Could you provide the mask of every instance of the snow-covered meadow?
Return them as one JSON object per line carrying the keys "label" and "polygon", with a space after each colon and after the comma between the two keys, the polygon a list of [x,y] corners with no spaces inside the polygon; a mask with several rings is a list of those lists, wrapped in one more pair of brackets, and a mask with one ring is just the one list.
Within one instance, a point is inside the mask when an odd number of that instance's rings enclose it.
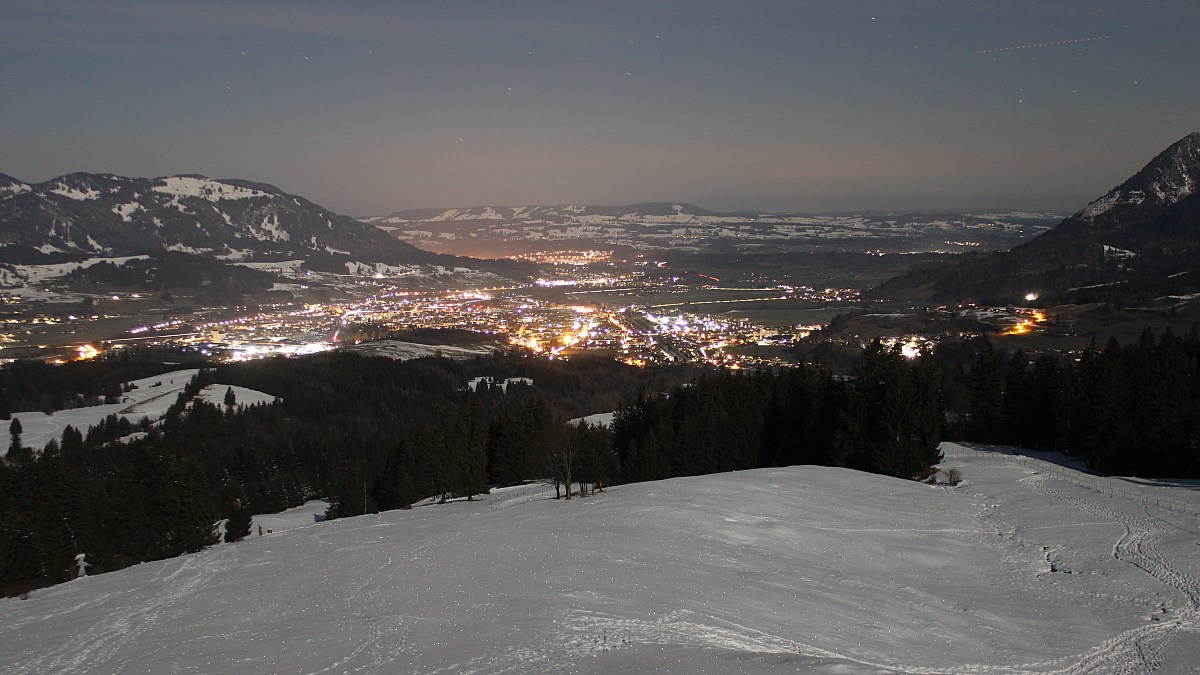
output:
{"label": "snow-covered meadow", "polygon": [[620,486],[596,496],[563,502],[538,497],[536,486],[462,502],[308,525],[34,592],[28,600],[0,600],[0,670],[11,673],[90,672],[714,672],[814,671],[831,673],[1195,672],[1200,655],[1200,485],[1134,487],[1119,479],[1078,480],[1045,462],[946,445],[946,467],[959,468],[965,481],[955,487],[926,485],[841,469],[809,467],[758,470]]}
{"label": "snow-covered meadow", "polygon": [[[116,415],[137,424],[144,417],[154,422],[163,418],[187,384],[197,373],[198,369],[184,369],[140,379],[126,384],[134,387],[122,393],[120,402],[60,410],[48,415],[39,411],[14,412],[11,417],[20,420],[22,431],[22,445],[39,451],[51,440],[59,440],[68,425],[86,434],[89,427],[99,425],[107,416]],[[275,401],[275,397],[255,390],[234,386],[236,405],[244,406]],[[228,385],[210,385],[202,388],[197,398],[222,406]]]}

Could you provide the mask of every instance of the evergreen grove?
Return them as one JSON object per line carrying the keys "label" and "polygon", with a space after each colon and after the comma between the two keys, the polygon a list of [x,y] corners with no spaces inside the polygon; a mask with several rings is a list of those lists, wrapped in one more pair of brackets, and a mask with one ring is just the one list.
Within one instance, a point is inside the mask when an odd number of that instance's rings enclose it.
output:
{"label": "evergreen grove", "polygon": [[956,366],[945,371],[945,387],[952,437],[981,442],[1011,445],[1032,449],[1057,451],[1083,459],[1091,469],[1106,475],[1190,478],[1200,477],[1200,332],[1194,329],[1182,338],[1167,328],[1160,337],[1147,328],[1138,341],[1124,346],[1111,339],[1103,349],[1094,344],[1076,360],[1063,360],[1047,354],[1033,360],[1022,351],[1004,355],[985,343],[968,367]]}

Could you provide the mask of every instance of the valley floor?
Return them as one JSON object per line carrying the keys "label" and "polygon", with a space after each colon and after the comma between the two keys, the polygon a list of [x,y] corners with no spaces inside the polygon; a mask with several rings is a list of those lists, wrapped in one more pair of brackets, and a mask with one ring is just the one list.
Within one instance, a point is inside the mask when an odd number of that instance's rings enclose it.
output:
{"label": "valley floor", "polygon": [[809,467],[759,470],[621,486],[594,497],[557,503],[530,487],[486,498],[309,525],[35,592],[27,600],[0,600],[0,671],[11,673],[90,672],[666,672],[699,673],[809,670],[828,673],[1199,672],[1200,651],[1200,484],[1158,485],[1086,478],[1039,460],[945,444],[945,467],[957,467],[965,481],[956,487],[937,487],[840,469]]}

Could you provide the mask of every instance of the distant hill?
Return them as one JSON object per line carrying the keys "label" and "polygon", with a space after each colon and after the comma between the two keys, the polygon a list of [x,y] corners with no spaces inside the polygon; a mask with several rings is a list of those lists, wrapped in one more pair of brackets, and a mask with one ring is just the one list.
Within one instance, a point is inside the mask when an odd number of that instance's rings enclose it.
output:
{"label": "distant hill", "polygon": [[437,256],[390,237],[377,228],[327,210],[303,198],[262,183],[230,179],[215,180],[193,174],[158,178],[128,178],[104,174],[75,173],[32,185],[0,173],[0,244],[7,262],[44,263],[50,256],[119,256],[173,252],[220,255],[228,259],[274,258],[338,258],[366,263],[415,264],[436,262]]}
{"label": "distant hill", "polygon": [[827,251],[863,251],[908,253],[955,253],[978,250],[1004,250],[1045,231],[1064,215],[1003,210],[963,213],[906,211],[811,214],[791,212],[776,213],[759,211],[719,212],[684,203],[655,202],[620,206],[571,205],[545,206],[481,206],[468,208],[416,209],[363,219],[422,249],[465,255],[475,255],[589,248],[599,248],[700,253],[777,253]]}
{"label": "distant hill", "polygon": [[[365,219],[377,223],[393,223],[481,220],[502,221],[543,220],[549,222],[567,222],[578,218],[593,217],[635,217],[644,216],[665,217],[685,221],[692,216],[712,216],[723,215],[691,204],[673,204],[666,201],[618,206],[572,205],[538,206],[483,206],[464,208],[409,209],[386,216]],[[755,212],[737,214],[754,217]]]}
{"label": "distant hill", "polygon": [[1196,293],[1200,287],[1200,154],[1200,133],[1191,133],[1166,149],[1130,178],[1044,234],[1006,252],[974,256],[954,264],[917,269],[889,281],[870,291],[872,297],[933,302],[982,302],[986,304],[1012,304],[1030,293],[1064,302],[1110,301],[1120,303],[1141,302],[1164,296]]}

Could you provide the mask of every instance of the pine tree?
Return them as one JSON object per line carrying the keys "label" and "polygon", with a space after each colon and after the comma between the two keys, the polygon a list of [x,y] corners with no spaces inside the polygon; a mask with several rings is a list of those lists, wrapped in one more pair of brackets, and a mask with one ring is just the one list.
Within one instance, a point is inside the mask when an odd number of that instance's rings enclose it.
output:
{"label": "pine tree", "polygon": [[33,456],[31,448],[27,448],[22,445],[21,436],[23,429],[19,418],[13,418],[9,427],[11,438],[11,442],[8,450],[7,457],[10,462],[21,463],[32,461]]}
{"label": "pine tree", "polygon": [[1003,412],[1003,380],[997,364],[997,354],[989,341],[972,366],[968,374],[968,389],[970,396],[967,424],[968,439],[988,443],[1001,441],[1002,432]]}
{"label": "pine tree", "polygon": [[240,541],[251,533],[252,525],[252,515],[249,509],[245,507],[240,499],[235,499],[232,503],[227,517],[224,541],[230,543]]}
{"label": "pine tree", "polygon": [[396,449],[391,478],[395,503],[398,507],[407,509],[421,498],[414,476],[416,469],[412,444],[402,439]]}
{"label": "pine tree", "polygon": [[939,439],[941,410],[938,398],[937,375],[931,364],[913,366],[903,357],[898,348],[886,349],[877,341],[864,352],[863,364],[856,372],[850,391],[840,444],[861,443],[863,447],[843,447],[850,467],[905,478],[918,478],[938,461],[937,443]]}
{"label": "pine tree", "polygon": [[479,397],[471,395],[467,402],[463,424],[460,455],[461,467],[457,487],[459,494],[466,495],[469,500],[476,494],[486,494],[489,490],[487,482],[487,454],[488,426]]}

